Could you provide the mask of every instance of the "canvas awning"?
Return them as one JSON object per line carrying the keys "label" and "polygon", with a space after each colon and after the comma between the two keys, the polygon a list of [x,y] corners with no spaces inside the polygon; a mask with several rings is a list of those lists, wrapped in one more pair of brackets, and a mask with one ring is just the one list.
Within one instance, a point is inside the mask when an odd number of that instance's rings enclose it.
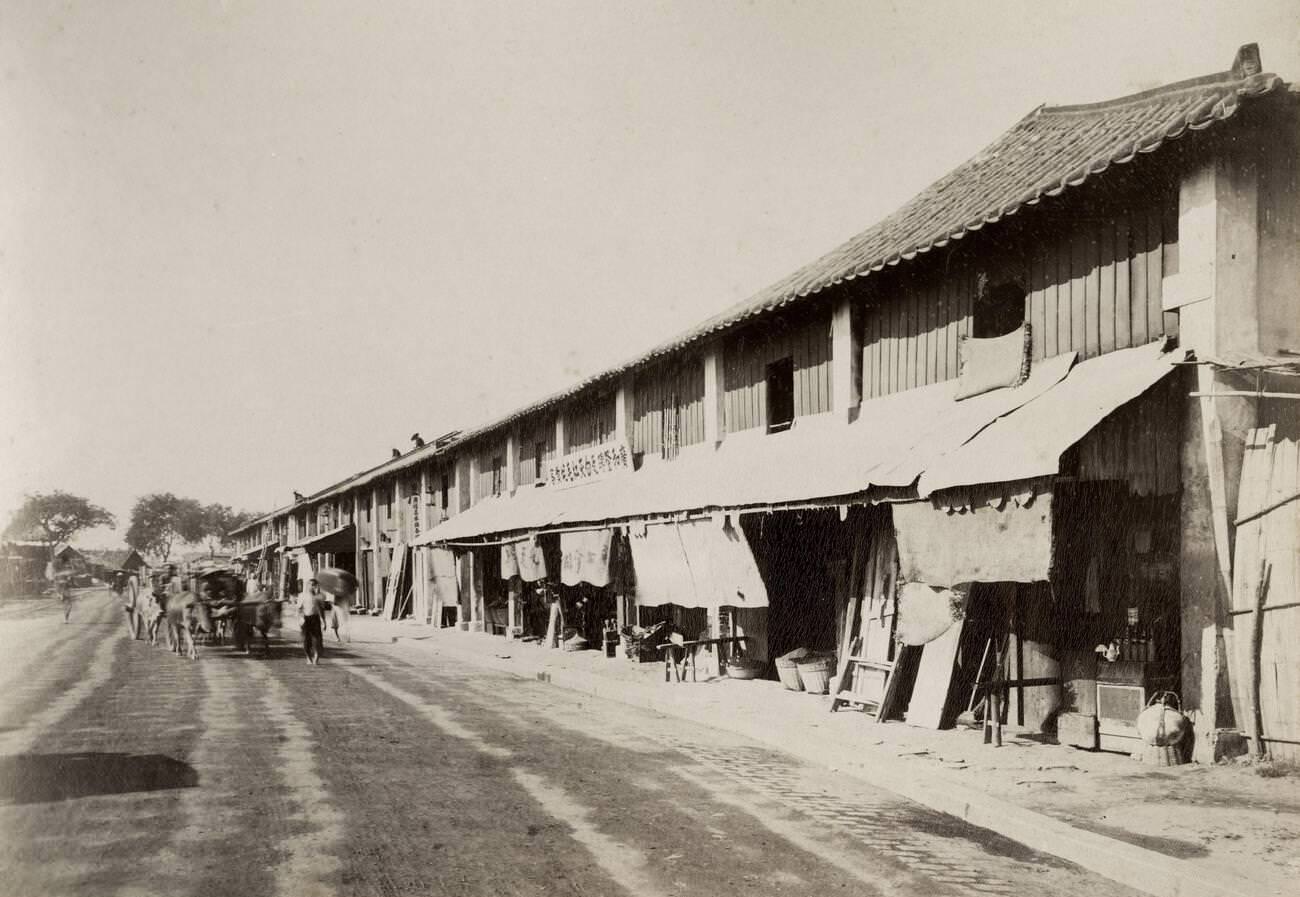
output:
{"label": "canvas awning", "polygon": [[789,431],[774,435],[755,430],[729,435],[718,448],[689,446],[673,461],[648,460],[640,470],[569,488],[534,487],[483,501],[426,532],[417,543],[445,542],[508,533],[575,527],[689,512],[751,508],[808,502],[834,503],[863,498],[876,488],[915,490],[918,497],[952,486],[1021,480],[1058,473],[1060,456],[1110,413],[1141,394],[1173,370],[1183,352],[1166,352],[1161,341],[1077,363],[1075,353],[1039,361],[1024,384],[957,400],[955,380],[931,385],[863,403],[856,422],[844,425],[828,414],[799,419]]}
{"label": "canvas awning", "polygon": [[935,491],[958,486],[1021,480],[1057,474],[1061,456],[1118,408],[1137,398],[1173,371],[1185,352],[1163,352],[1163,340],[1145,346],[1104,355],[1079,363],[1059,385],[1011,414],[997,419],[954,450],[928,465],[918,483],[918,493],[924,497]]}
{"label": "canvas awning", "polygon": [[313,553],[336,553],[351,552],[356,550],[356,530],[354,524],[350,523],[298,541],[291,547]]}

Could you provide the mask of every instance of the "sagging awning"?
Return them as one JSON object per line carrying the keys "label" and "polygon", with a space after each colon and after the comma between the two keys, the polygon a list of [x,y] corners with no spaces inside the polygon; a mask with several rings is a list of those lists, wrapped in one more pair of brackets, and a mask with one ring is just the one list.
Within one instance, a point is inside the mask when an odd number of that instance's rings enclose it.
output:
{"label": "sagging awning", "polygon": [[786,433],[772,434],[754,430],[729,435],[719,447],[687,446],[674,461],[645,460],[640,470],[569,488],[527,487],[512,496],[489,498],[429,530],[416,541],[421,544],[481,538],[492,535],[589,526],[692,512],[770,507],[805,502],[837,503],[869,497],[872,489],[913,490],[917,498],[952,486],[1022,480],[1058,473],[1060,456],[1112,412],[1168,375],[1185,353],[1164,351],[1164,340],[1077,363],[1074,352],[1037,362],[1024,384],[956,400],[956,380],[932,385],[865,402],[855,423],[843,424],[828,414],[799,419]]}
{"label": "sagging awning", "polygon": [[1107,354],[1077,364],[1066,378],[1047,393],[1006,416],[999,417],[967,441],[927,466],[918,483],[918,493],[925,497],[938,490],[967,485],[1023,480],[1058,474],[1060,457],[1118,408],[1135,399],[1172,372],[1185,353],[1163,351],[1163,340],[1141,347]]}
{"label": "sagging awning", "polygon": [[356,529],[354,524],[349,523],[322,533],[297,541],[291,548],[300,549],[313,554],[324,553],[339,553],[352,552],[356,550]]}

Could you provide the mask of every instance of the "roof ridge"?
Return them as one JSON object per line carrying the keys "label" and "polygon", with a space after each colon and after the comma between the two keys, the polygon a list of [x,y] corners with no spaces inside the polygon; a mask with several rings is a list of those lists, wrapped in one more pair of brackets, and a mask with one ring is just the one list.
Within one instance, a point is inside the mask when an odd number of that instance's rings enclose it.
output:
{"label": "roof ridge", "polygon": [[1107,109],[1121,108],[1127,105],[1144,103],[1156,98],[1163,98],[1212,85],[1220,85],[1227,87],[1236,83],[1246,88],[1251,82],[1260,83],[1278,79],[1277,74],[1263,73],[1241,77],[1229,70],[1209,75],[1204,75],[1154,87],[1128,95],[1090,103],[1040,106],[1042,114],[1063,114],[1092,112]]}

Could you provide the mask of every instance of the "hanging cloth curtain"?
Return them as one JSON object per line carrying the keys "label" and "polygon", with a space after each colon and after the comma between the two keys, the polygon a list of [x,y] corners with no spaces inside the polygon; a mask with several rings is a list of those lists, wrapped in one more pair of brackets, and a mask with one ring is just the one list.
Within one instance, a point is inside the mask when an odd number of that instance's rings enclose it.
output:
{"label": "hanging cloth curtain", "polygon": [[635,577],[636,604],[642,607],[654,607],[669,604],[685,607],[699,607],[695,584],[676,526],[671,524],[646,525],[639,533],[635,527],[629,540]]}
{"label": "hanging cloth curtain", "polygon": [[431,549],[430,563],[428,569],[429,578],[437,597],[445,607],[454,607],[458,602],[458,594],[455,556],[451,549],[436,547]]}
{"label": "hanging cloth curtain", "polygon": [[517,547],[520,542],[507,542],[501,545],[500,556],[500,576],[503,581],[508,581],[513,577],[519,575],[520,571],[517,556]]}
{"label": "hanging cloth curtain", "polygon": [[518,572],[522,580],[526,582],[535,582],[546,579],[548,573],[547,566],[541,545],[536,538],[527,538],[514,543],[514,550]]}
{"label": "hanging cloth curtain", "polygon": [[562,533],[560,541],[562,560],[561,580],[564,585],[575,586],[582,582],[601,587],[608,585],[610,580],[610,550],[613,530],[605,529]]}
{"label": "hanging cloth curtain", "polygon": [[1052,534],[1051,493],[1036,496],[1027,506],[1007,500],[1000,509],[987,502],[976,502],[968,509],[947,510],[934,507],[930,501],[893,504],[893,519],[897,535],[899,557],[904,580],[923,582],[935,587],[951,587],[963,583],[1005,581],[1016,582],[1047,581],[1052,559]]}
{"label": "hanging cloth curtain", "polygon": [[742,531],[732,525],[715,520],[696,520],[676,526],[697,592],[698,606],[711,607],[755,608],[768,606],[768,595],[747,540]]}

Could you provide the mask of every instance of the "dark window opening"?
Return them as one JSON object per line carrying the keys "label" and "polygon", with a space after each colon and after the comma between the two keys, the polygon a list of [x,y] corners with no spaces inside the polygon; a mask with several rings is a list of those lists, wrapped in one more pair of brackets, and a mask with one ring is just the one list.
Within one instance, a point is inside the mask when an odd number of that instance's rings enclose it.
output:
{"label": "dark window opening", "polygon": [[793,358],[787,357],[766,365],[767,415],[767,429],[769,433],[782,431],[790,428],[794,418],[794,373]]}
{"label": "dark window opening", "polygon": [[544,440],[535,442],[534,451],[535,473],[536,480],[541,481],[545,479],[546,475],[546,443]]}
{"label": "dark window opening", "polygon": [[680,407],[677,393],[671,393],[665,397],[661,417],[661,456],[666,459],[676,458],[680,448],[681,438]]}
{"label": "dark window opening", "polygon": [[496,496],[502,493],[504,485],[504,466],[501,456],[496,456],[492,458],[491,479],[491,483],[492,495]]}
{"label": "dark window opening", "polygon": [[1011,332],[1022,325],[1025,320],[1025,290],[1015,282],[1007,282],[990,287],[981,288],[974,304],[972,335],[977,338],[986,338],[1002,336]]}
{"label": "dark window opening", "polygon": [[449,507],[450,478],[449,474],[445,472],[441,474],[440,483],[440,490],[441,494],[440,499],[441,503],[441,507],[445,512]]}

